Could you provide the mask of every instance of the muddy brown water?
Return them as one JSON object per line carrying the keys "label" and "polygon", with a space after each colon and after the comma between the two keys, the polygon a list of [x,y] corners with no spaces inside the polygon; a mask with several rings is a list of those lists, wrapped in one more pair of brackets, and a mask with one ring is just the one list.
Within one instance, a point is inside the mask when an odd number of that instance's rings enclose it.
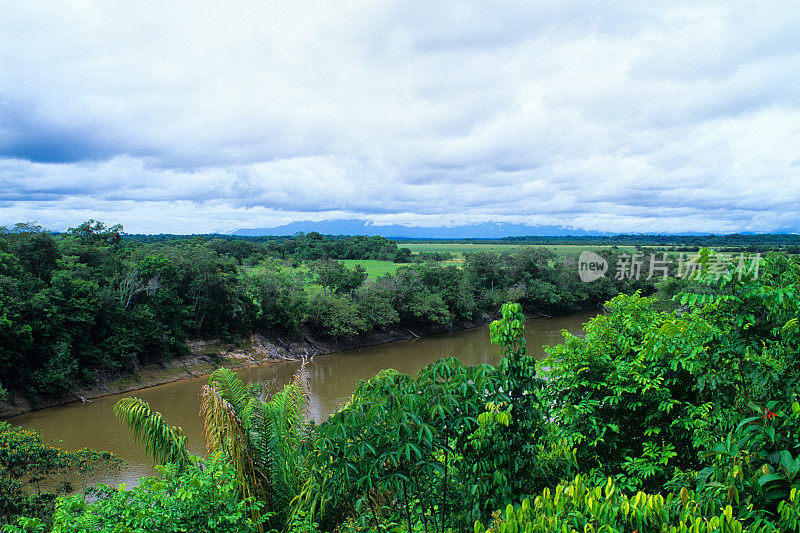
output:
{"label": "muddy brown water", "polygon": [[[154,473],[152,465],[138,445],[134,443],[127,428],[112,415],[112,407],[123,396],[136,396],[148,402],[153,409],[161,412],[168,423],[182,427],[188,438],[190,453],[204,455],[204,447],[199,409],[199,394],[208,377],[203,377],[153,387],[129,393],[104,397],[85,403],[75,403],[28,413],[7,420],[13,424],[38,431],[46,441],[65,449],[76,450],[84,447],[112,451],[125,462],[119,471],[104,472],[94,477],[93,481],[116,485],[123,482],[129,487],[135,485],[138,477]],[[488,325],[469,330],[402,341],[316,357],[305,366],[310,377],[311,415],[318,424],[346,402],[360,380],[369,379],[384,369],[392,368],[405,373],[414,374],[426,365],[442,357],[455,356],[466,364],[497,363],[499,359],[498,347],[490,345]],[[542,346],[561,343],[563,329],[578,335],[583,326],[595,313],[583,312],[562,317],[532,319],[525,322],[528,351],[539,359],[545,355]],[[281,362],[268,365],[239,370],[238,374],[248,383],[267,382],[276,387],[289,382],[299,367],[299,362]]]}

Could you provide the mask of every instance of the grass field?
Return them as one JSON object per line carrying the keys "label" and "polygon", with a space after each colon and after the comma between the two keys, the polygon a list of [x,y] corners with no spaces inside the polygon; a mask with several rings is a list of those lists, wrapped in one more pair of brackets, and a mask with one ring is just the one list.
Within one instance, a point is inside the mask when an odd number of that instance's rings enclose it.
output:
{"label": "grass field", "polygon": [[399,243],[398,248],[409,248],[414,253],[437,252],[448,252],[463,258],[464,253],[471,253],[483,251],[499,253],[511,251],[518,248],[526,246],[527,245],[503,244],[480,244],[458,243]]}
{"label": "grass field", "polygon": [[[362,265],[366,270],[369,277],[375,279],[387,273],[394,273],[401,264],[394,263],[390,261],[370,260],[336,260],[339,262],[344,263],[347,267],[352,268],[356,265]],[[283,271],[312,275],[308,265],[304,264],[296,268],[285,265],[282,268]],[[243,271],[250,275],[257,275],[263,271],[264,267],[259,265],[259,266],[244,268]]]}
{"label": "grass field", "polygon": [[[455,257],[451,260],[438,263],[444,266],[451,265],[462,266],[465,253],[485,252],[496,253],[510,252],[520,248],[529,247],[544,247],[554,251],[559,256],[576,255],[585,250],[596,251],[608,246],[560,245],[495,244],[445,243],[399,243],[398,247],[407,247],[415,254],[429,252],[449,252]],[[362,265],[366,270],[369,278],[376,279],[388,273],[393,273],[403,265],[389,261],[371,260],[338,260],[352,269],[355,265]],[[298,268],[284,265],[283,269],[310,274],[308,266],[304,264]],[[256,275],[264,268],[260,266],[244,269],[249,275]],[[634,253],[635,249],[633,246],[621,246],[622,250],[628,253]]]}
{"label": "grass field", "polygon": [[373,279],[380,277],[388,273],[393,273],[403,264],[394,263],[390,261],[370,260],[339,260],[351,269],[356,265],[360,265],[365,268],[369,277]]}
{"label": "grass field", "polygon": [[[414,253],[437,252],[447,252],[452,253],[455,257],[457,262],[463,262],[463,253],[488,252],[498,253],[510,252],[516,249],[527,247],[543,247],[552,250],[558,255],[562,257],[567,255],[576,254],[586,250],[594,251],[609,247],[608,246],[574,245],[538,245],[516,244],[481,244],[459,243],[401,243],[397,246],[409,248]],[[630,253],[635,249],[633,246],[622,246],[621,249]]]}
{"label": "grass field", "polygon": [[[310,270],[307,265],[304,264],[297,268],[289,266],[283,265],[280,270],[289,272],[311,274]],[[251,267],[240,267],[242,271],[249,275],[257,275],[263,272],[265,268],[263,265],[259,265]]]}

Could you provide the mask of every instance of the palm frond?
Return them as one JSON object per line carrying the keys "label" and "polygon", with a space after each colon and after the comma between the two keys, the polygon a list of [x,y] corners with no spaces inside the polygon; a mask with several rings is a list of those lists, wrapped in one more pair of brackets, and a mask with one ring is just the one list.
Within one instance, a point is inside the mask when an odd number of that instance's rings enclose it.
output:
{"label": "palm frond", "polygon": [[241,485],[244,497],[253,497],[263,500],[264,492],[261,488],[263,484],[263,475],[256,466],[256,459],[251,448],[245,427],[234,406],[225,399],[214,387],[207,385],[202,388],[201,399],[201,416],[203,420],[207,451],[211,453],[221,452],[229,459],[236,470],[239,481]]}
{"label": "palm frond", "polygon": [[310,427],[306,419],[307,407],[306,398],[301,388],[290,384],[271,398],[269,402],[265,403],[262,410],[265,426],[263,433],[266,439],[264,447],[270,450],[269,458],[273,500],[285,507],[301,491],[305,455],[310,441]]}
{"label": "palm frond", "polygon": [[[243,497],[253,497],[267,504],[267,510],[279,512],[285,511],[300,492],[306,477],[305,460],[311,439],[311,428],[307,418],[309,405],[308,378],[302,365],[292,384],[288,385],[265,401],[261,400],[251,386],[249,390],[233,371],[221,369],[214,372],[201,394],[201,411],[208,453],[223,453],[235,468]],[[275,520],[282,521],[285,517],[275,515]]]}
{"label": "palm frond", "polygon": [[116,403],[113,410],[116,417],[123,421],[131,431],[135,441],[144,447],[147,455],[156,463],[177,463],[182,470],[189,462],[189,456],[186,446],[186,437],[183,433],[181,428],[168,425],[159,412],[152,411],[148,403],[138,398],[128,397],[120,400]]}
{"label": "palm frond", "polygon": [[237,413],[241,413],[250,398],[247,388],[237,374],[230,369],[220,368],[211,374],[208,385],[214,388],[220,396],[232,406]]}

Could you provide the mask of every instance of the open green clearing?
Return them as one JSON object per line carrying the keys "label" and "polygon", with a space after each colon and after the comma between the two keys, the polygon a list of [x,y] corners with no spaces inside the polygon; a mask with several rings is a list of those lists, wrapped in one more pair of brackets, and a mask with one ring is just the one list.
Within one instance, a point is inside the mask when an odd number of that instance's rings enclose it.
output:
{"label": "open green clearing", "polygon": [[[394,274],[399,267],[404,265],[401,263],[394,263],[390,261],[374,260],[362,260],[358,259],[348,260],[337,260],[336,261],[343,263],[349,268],[353,268],[357,265],[363,266],[366,270],[369,277],[374,279],[382,276],[388,273]],[[313,275],[307,263],[304,263],[298,267],[293,267],[287,264],[282,265],[282,270],[288,272],[292,272],[296,274],[303,273],[310,276]],[[243,272],[255,276],[263,272],[267,267],[263,264],[251,267],[242,267]]]}
{"label": "open green clearing", "polygon": [[[488,252],[498,253],[508,252],[527,247],[538,247],[550,249],[560,257],[579,253],[586,250],[593,251],[610,248],[610,246],[586,245],[542,245],[520,244],[499,244],[477,243],[425,243],[398,243],[399,247],[409,248],[414,254],[440,252],[448,252],[454,255],[458,262],[462,262],[465,253]],[[628,252],[635,250],[635,246],[620,246],[621,250]]]}
{"label": "open green clearing", "polygon": [[353,268],[357,265],[363,266],[366,270],[369,278],[375,279],[387,274],[394,274],[400,266],[404,265],[401,263],[395,263],[390,261],[372,260],[363,260],[356,259],[352,260],[341,260],[348,268]]}
{"label": "open green clearing", "polygon": [[462,258],[464,253],[487,252],[494,252],[496,253],[509,252],[528,245],[506,244],[482,244],[460,243],[398,243],[398,247],[404,248],[408,248],[414,253],[448,252]]}
{"label": "open green clearing", "polygon": [[[572,255],[577,255],[585,250],[596,251],[610,248],[610,246],[584,245],[545,245],[511,244],[463,243],[401,243],[397,245],[402,248],[409,248],[413,254],[441,252],[446,252],[453,255],[453,259],[439,262],[443,266],[454,265],[460,267],[464,261],[464,254],[483,252],[500,254],[512,252],[520,248],[535,247],[546,248],[555,252],[557,256],[561,258]],[[335,259],[350,268],[360,265],[366,269],[369,278],[376,279],[386,274],[393,274],[401,267],[409,263],[395,263],[391,261],[370,259]],[[293,267],[287,264],[282,265],[283,270],[311,275],[311,271],[306,261],[298,267]],[[243,271],[251,275],[257,275],[264,271],[265,265],[257,265],[252,267],[243,267]],[[627,253],[635,253],[635,246],[619,246],[620,251]]]}
{"label": "open green clearing", "polygon": [[[308,264],[304,263],[297,267],[294,267],[287,263],[281,264],[281,270],[287,272],[291,272],[295,274],[305,274],[310,275],[312,274]],[[242,272],[244,272],[252,276],[256,276],[264,272],[269,268],[268,263],[264,263],[254,266],[246,266],[240,267]]]}

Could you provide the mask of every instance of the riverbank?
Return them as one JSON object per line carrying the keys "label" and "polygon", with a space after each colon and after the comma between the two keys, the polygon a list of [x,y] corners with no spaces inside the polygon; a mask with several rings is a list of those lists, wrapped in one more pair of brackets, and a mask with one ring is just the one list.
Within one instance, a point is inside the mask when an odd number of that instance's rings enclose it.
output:
{"label": "riverbank", "polygon": [[392,328],[384,331],[365,333],[355,337],[345,339],[317,338],[305,332],[297,333],[287,336],[268,336],[254,334],[239,345],[228,344],[217,341],[193,340],[188,342],[189,354],[183,357],[176,358],[162,364],[153,364],[139,367],[135,374],[101,382],[91,387],[80,388],[60,396],[41,399],[34,404],[22,396],[17,396],[11,401],[0,403],[0,419],[7,418],[42,409],[79,402],[90,402],[97,398],[139,390],[160,385],[208,375],[218,368],[240,369],[297,360],[342,352],[350,350],[449,332],[466,330],[485,325],[496,317],[486,313],[480,322],[462,322],[449,327],[430,326],[413,330],[401,327]]}

